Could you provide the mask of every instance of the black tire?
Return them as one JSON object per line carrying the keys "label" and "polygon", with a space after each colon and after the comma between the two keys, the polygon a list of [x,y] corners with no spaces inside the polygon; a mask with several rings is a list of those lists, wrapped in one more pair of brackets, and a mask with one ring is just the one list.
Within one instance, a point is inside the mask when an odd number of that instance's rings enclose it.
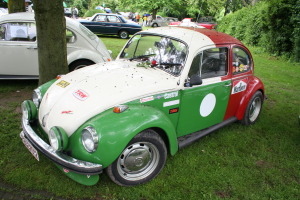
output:
{"label": "black tire", "polygon": [[149,129],[143,131],[134,137],[123,151],[119,157],[108,167],[107,167],[106,171],[111,180],[117,184],[123,186],[132,186],[145,183],[156,177],[164,166],[166,161],[167,155],[167,151],[166,146],[162,138],[153,130]]}
{"label": "black tire", "polygon": [[159,24],[155,23],[151,26],[154,27],[158,27],[158,25]]}
{"label": "black tire", "polygon": [[129,33],[127,31],[121,30],[119,33],[119,37],[123,39],[125,39],[129,38]]}
{"label": "black tire", "polygon": [[79,60],[77,61],[76,61],[70,64],[69,66],[69,70],[70,72],[84,67],[90,65],[95,64],[94,62],[87,60]]}
{"label": "black tire", "polygon": [[242,124],[246,125],[250,125],[254,124],[257,120],[261,111],[263,102],[263,96],[261,91],[256,91],[249,101],[243,118],[241,121]]}

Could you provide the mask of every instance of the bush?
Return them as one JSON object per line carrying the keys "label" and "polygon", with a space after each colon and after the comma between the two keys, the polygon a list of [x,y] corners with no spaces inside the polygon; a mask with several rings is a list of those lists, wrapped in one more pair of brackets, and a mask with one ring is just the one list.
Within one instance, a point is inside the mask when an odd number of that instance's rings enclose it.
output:
{"label": "bush", "polygon": [[299,47],[300,39],[299,18],[300,0],[290,0],[271,0],[258,3],[255,6],[245,7],[233,13],[231,13],[224,17],[222,19],[218,24],[218,30],[232,35],[248,44],[263,47],[268,52],[277,56],[284,56],[295,59],[296,61],[300,61],[300,45]]}

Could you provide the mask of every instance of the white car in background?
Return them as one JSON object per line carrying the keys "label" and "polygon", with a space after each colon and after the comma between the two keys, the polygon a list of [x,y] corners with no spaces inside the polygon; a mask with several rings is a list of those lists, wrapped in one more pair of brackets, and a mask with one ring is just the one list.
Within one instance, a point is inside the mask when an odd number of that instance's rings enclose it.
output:
{"label": "white car in background", "polygon": [[[16,13],[3,16],[0,19],[0,79],[38,79],[39,75],[38,68],[38,56],[36,34],[36,25],[33,13]],[[97,63],[111,61],[111,51],[108,50],[102,41],[98,37],[77,21],[66,17],[67,59],[68,65],[70,71],[89,65]]]}

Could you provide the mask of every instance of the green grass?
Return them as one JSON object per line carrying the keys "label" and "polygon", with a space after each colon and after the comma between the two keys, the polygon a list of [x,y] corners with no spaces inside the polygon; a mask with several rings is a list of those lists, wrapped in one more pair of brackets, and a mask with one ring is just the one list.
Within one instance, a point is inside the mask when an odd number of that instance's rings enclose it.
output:
{"label": "green grass", "polygon": [[[37,85],[37,81],[0,81],[0,143],[0,190],[12,191],[21,195],[25,195],[27,199],[54,199],[58,197],[74,199],[137,199],[145,200],[172,199],[300,199],[300,126],[298,122],[298,117],[300,113],[300,64],[295,64],[262,54],[257,48],[251,48],[255,63],[255,74],[263,80],[268,98],[264,104],[260,118],[255,125],[248,127],[237,123],[224,128],[181,150],[174,156],[169,156],[165,167],[159,175],[149,183],[134,187],[121,187],[111,182],[106,174],[101,174],[99,184],[90,187],[81,185],[64,176],[46,157],[40,155],[41,161],[37,162],[25,148],[19,137],[20,129],[20,104],[23,99],[30,98],[31,92]],[[101,36],[108,49],[112,49],[114,58],[126,41],[121,39]]]}

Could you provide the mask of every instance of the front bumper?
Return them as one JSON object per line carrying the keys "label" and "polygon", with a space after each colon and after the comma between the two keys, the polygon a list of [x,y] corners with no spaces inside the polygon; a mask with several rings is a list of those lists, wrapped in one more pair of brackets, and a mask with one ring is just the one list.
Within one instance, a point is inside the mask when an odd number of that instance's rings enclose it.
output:
{"label": "front bumper", "polygon": [[39,151],[51,160],[62,167],[79,174],[90,175],[101,174],[103,169],[101,164],[99,164],[78,160],[67,155],[62,153],[63,152],[56,151],[48,144],[39,137],[32,128],[28,120],[22,118],[22,124],[23,130],[20,135],[23,140],[23,138],[27,139],[30,144]]}

